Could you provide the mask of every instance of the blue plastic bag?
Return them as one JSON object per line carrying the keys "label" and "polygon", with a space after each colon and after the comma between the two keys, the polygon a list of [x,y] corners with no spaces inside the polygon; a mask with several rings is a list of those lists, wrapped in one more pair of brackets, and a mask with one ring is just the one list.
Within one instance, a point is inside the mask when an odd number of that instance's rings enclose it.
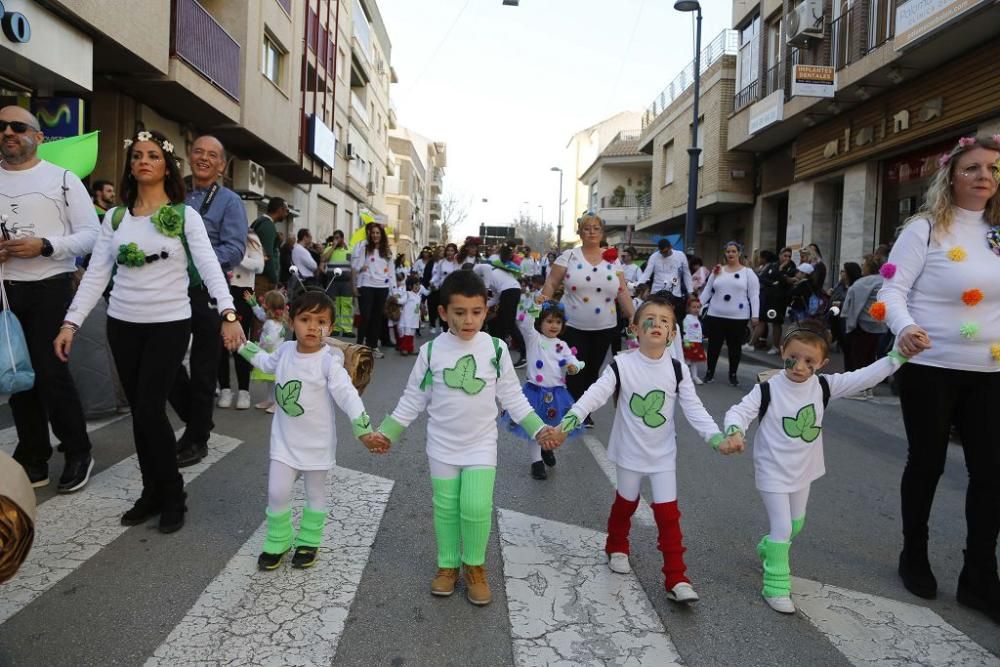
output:
{"label": "blue plastic bag", "polygon": [[34,384],[35,374],[32,368],[28,349],[22,327],[14,313],[10,310],[5,291],[0,280],[0,295],[3,309],[0,313],[0,394],[13,394],[31,389]]}

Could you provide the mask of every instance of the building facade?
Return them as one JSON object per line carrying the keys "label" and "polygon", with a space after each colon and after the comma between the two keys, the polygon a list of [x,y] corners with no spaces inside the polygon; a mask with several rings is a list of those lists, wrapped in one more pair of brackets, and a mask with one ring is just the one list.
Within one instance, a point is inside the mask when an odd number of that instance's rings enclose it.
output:
{"label": "building facade", "polygon": [[620,131],[581,176],[580,180],[588,189],[588,209],[596,212],[606,224],[606,239],[610,245],[650,242],[644,235],[635,231],[636,224],[648,214],[653,160],[651,156],[639,150],[640,129]]}
{"label": "building facade", "polygon": [[420,249],[432,242],[440,242],[440,237],[432,239],[432,225],[437,224],[440,230],[441,203],[440,199],[446,158],[446,145],[442,142],[434,142],[406,128],[390,129],[389,138],[390,167],[392,175],[386,180],[386,203],[388,222],[396,239],[397,252],[403,253],[411,262],[419,253]]}

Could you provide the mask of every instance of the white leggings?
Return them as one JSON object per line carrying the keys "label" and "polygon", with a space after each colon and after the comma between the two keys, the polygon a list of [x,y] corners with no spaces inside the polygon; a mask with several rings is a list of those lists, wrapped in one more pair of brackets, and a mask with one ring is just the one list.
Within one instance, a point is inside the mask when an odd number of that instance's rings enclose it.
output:
{"label": "white leggings", "polygon": [[460,476],[462,470],[469,469],[482,469],[493,468],[496,466],[481,465],[461,466],[457,466],[441,462],[433,458],[428,457],[429,468],[431,477],[437,479],[453,479]]}
{"label": "white leggings", "polygon": [[775,542],[786,542],[790,540],[792,531],[792,519],[801,519],[805,516],[810,487],[806,486],[805,488],[791,493],[782,493],[759,491],[769,518],[769,538]]}
{"label": "white leggings", "polygon": [[672,470],[652,473],[637,472],[616,466],[617,474],[617,491],[625,500],[634,501],[639,497],[641,481],[645,477],[649,478],[652,491],[653,503],[663,503],[675,501],[677,497],[676,472]]}
{"label": "white leggings", "polygon": [[292,495],[292,489],[297,477],[301,474],[303,478],[307,501],[307,505],[310,509],[322,511],[326,509],[326,495],[325,481],[328,470],[299,471],[279,461],[271,460],[269,469],[268,486],[268,508],[275,513],[280,513],[289,509]]}

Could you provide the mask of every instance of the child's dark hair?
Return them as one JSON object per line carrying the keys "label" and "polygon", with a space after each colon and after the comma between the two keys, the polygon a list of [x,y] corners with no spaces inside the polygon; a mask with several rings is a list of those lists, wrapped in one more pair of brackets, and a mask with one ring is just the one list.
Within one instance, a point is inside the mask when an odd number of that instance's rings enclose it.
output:
{"label": "child's dark hair", "polygon": [[331,321],[335,315],[335,307],[333,302],[325,292],[317,290],[308,290],[292,301],[289,314],[290,319],[294,320],[299,313],[308,312],[317,312],[328,311]]}
{"label": "child's dark hair", "polygon": [[[564,307],[560,302],[552,301],[546,301],[542,306],[539,314],[534,322],[534,326],[537,331],[541,332],[541,326],[544,320],[551,317],[560,320],[563,328],[566,321]],[[563,332],[561,327],[559,336]]]}
{"label": "child's dark hair", "polygon": [[420,279],[416,276],[411,276],[406,279],[405,287],[408,291],[412,290],[414,286],[418,285],[420,283]]}
{"label": "child's dark hair", "polygon": [[500,261],[503,263],[507,263],[512,261],[513,257],[513,248],[508,245],[502,245],[499,249],[498,253]]}
{"label": "child's dark hair", "polygon": [[540,289],[543,287],[546,281],[545,277],[540,274],[537,274],[530,277],[530,283],[532,286],[536,286]]}
{"label": "child's dark hair", "polygon": [[659,306],[664,308],[670,312],[671,317],[676,325],[676,316],[672,302],[664,296],[654,295],[643,302],[635,312],[633,318],[633,324],[638,325],[644,311],[653,306]]}
{"label": "child's dark hair", "polygon": [[439,290],[439,303],[442,307],[447,308],[453,295],[459,295],[470,298],[482,297],[485,303],[487,299],[487,289],[482,279],[473,271],[454,271],[444,279]]}
{"label": "child's dark hair", "polygon": [[824,359],[828,358],[831,339],[831,334],[823,322],[816,320],[803,320],[785,334],[781,341],[781,349],[785,348],[791,341],[799,341],[805,344],[817,346],[821,349],[822,353]]}

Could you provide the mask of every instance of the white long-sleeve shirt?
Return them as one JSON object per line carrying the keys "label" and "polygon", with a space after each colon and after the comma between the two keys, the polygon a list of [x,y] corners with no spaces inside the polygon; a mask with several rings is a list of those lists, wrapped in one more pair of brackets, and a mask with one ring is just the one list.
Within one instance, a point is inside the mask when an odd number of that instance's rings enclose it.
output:
{"label": "white long-sleeve shirt", "polygon": [[526,350],[526,377],[528,382],[543,387],[565,386],[568,366],[576,366],[580,371],[583,365],[576,357],[571,347],[560,338],[549,338],[541,334],[534,326],[535,318],[532,308],[519,314],[517,318],[517,323],[524,339]]}
{"label": "white long-sleeve shirt", "polygon": [[[499,341],[500,357],[499,378],[495,364],[497,354],[492,337],[480,331],[472,340],[466,341],[451,333],[444,333],[421,347],[403,394],[393,412],[379,429],[396,442],[406,427],[425,411],[428,416],[426,453],[430,458],[449,465],[462,466],[480,465],[495,466],[497,459],[497,402],[533,437],[544,425],[523,394],[506,345]],[[431,356],[429,365],[427,358],[429,346]],[[430,381],[424,382],[429,370]]]}
{"label": "white long-sleeve shirt", "polygon": [[303,279],[314,277],[318,267],[317,263],[308,250],[301,243],[297,243],[293,246],[291,256],[292,264],[297,268],[300,278]]}
{"label": "white long-sleeve shirt", "polygon": [[250,289],[254,288],[256,275],[263,271],[265,263],[264,253],[257,235],[253,232],[249,232],[243,260],[239,266],[234,269],[230,283],[234,287],[242,287]]}
{"label": "white long-sleeve shirt", "polygon": [[[116,264],[119,246],[134,242],[147,256],[166,251],[169,257],[135,267],[120,265],[116,271],[107,313],[109,317],[132,323],[158,323],[189,319],[191,315],[189,295],[188,258],[180,238],[165,236],[155,229],[150,216],[133,216],[127,209],[117,229],[113,229],[113,209],[106,214],[89,265],[65,318],[76,325],[81,325],[104,292]],[[200,215],[192,207],[185,206],[185,235],[191,257],[211,297],[216,300],[219,312],[234,308],[232,297]]]}
{"label": "white long-sleeve shirt", "polygon": [[[903,228],[887,260],[895,266],[895,274],[884,281],[878,297],[886,306],[886,322],[895,334],[916,323],[927,332],[933,346],[912,359],[915,364],[969,371],[1000,372],[1000,358],[991,353],[1000,347],[1000,257],[990,250],[986,237],[989,227],[982,212],[968,211],[955,207],[953,223],[948,234],[939,238],[930,237],[930,225],[926,219],[916,219]],[[980,300],[967,306],[964,297],[972,295],[978,289]],[[962,335],[963,327],[970,335]]]}
{"label": "white long-sleeve shirt", "polygon": [[422,287],[420,292],[406,291],[398,297],[400,305],[400,315],[399,326],[403,331],[403,335],[412,335],[419,327],[420,323],[422,295],[425,291]]}
{"label": "white long-sleeve shirt", "polygon": [[388,288],[392,286],[394,278],[394,270],[391,260],[383,257],[376,251],[368,252],[367,241],[362,240],[355,245],[352,252],[351,264],[355,277],[357,287]]}
{"label": "white long-sleeve shirt", "polygon": [[304,353],[297,351],[297,342],[289,341],[281,344],[274,353],[259,351],[253,354],[253,348],[244,345],[240,352],[252,365],[266,373],[275,375],[274,396],[277,406],[272,424],[270,444],[270,458],[301,471],[330,469],[334,466],[337,442],[334,403],[350,418],[355,437],[371,431],[370,422],[360,397],[343,365],[343,353],[326,346],[314,353]]}
{"label": "white long-sleeve shirt", "polygon": [[[805,488],[812,482],[825,474],[822,429],[825,413],[820,382],[815,374],[802,384],[791,380],[783,370],[768,380],[770,391],[770,403],[753,439],[753,456],[757,489],[764,492],[789,493]],[[876,385],[894,372],[900,365],[894,357],[885,357],[872,364],[853,372],[824,375],[829,384],[831,400],[856,393]],[[745,432],[758,415],[761,399],[759,383],[737,404],[730,408],[724,419],[727,433],[734,426]]]}
{"label": "white long-sleeve shirt", "polygon": [[746,267],[741,267],[738,271],[730,272],[724,266],[718,273],[712,272],[705,286],[702,300],[710,299],[707,314],[714,317],[729,319],[746,320],[759,317],[759,281],[755,272]]}
{"label": "white long-sleeve shirt", "polygon": [[431,286],[435,289],[439,289],[443,281],[449,274],[460,269],[460,265],[456,262],[442,259],[436,262],[432,270]]}
{"label": "white long-sleeve shirt", "polygon": [[[37,281],[76,270],[75,259],[91,252],[99,236],[100,225],[90,197],[78,176],[42,159],[37,165],[22,171],[7,170],[0,166],[0,215],[12,239],[45,238],[52,244],[53,252],[50,257],[19,258],[11,256],[3,265],[3,280]],[[63,188],[64,178],[67,189],[64,196]]]}
{"label": "white long-sleeve shirt", "polygon": [[674,250],[668,257],[659,252],[652,254],[648,259],[639,282],[645,282],[652,278],[653,284],[651,291],[654,294],[662,290],[666,290],[678,297],[682,296],[682,288],[688,295],[694,291],[690,271],[685,254]]}
{"label": "white long-sleeve shirt", "polygon": [[[675,406],[679,403],[685,418],[706,442],[720,435],[720,429],[697,396],[693,382],[685,364],[681,363],[682,381],[677,384],[671,353],[665,352],[660,359],[652,359],[637,350],[620,354],[615,357],[621,380],[621,387],[608,446],[608,459],[620,467],[637,472],[648,473],[676,470],[676,449]],[[580,421],[611,399],[616,387],[615,372],[609,365],[598,380],[579,399],[570,410]]]}

